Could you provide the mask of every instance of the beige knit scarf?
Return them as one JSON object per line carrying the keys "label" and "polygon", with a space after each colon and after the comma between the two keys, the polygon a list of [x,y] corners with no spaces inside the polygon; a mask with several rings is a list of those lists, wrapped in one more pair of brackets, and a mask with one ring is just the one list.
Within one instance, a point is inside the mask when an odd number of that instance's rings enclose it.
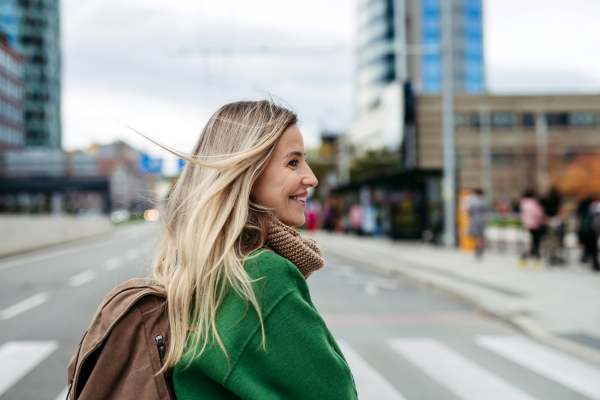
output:
{"label": "beige knit scarf", "polygon": [[306,279],[315,271],[323,267],[325,263],[319,244],[314,239],[302,236],[297,230],[284,224],[276,218],[271,218],[268,233],[267,241],[265,247],[293,263]]}

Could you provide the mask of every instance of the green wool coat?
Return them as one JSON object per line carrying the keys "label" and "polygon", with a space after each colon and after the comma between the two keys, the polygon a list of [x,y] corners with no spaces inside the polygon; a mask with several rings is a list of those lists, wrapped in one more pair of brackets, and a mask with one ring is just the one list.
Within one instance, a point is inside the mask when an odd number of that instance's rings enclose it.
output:
{"label": "green wool coat", "polygon": [[220,308],[217,320],[218,331],[229,356],[229,364],[219,345],[208,346],[199,358],[191,354],[185,355],[173,371],[174,386],[178,400],[239,399],[250,400],[293,399],[312,400],[335,400],[358,399],[353,377],[342,353],[322,318],[312,304],[306,280],[291,262],[269,251],[255,251],[246,263],[245,268],[250,277],[258,280],[253,285],[261,308],[266,338],[266,352],[261,346],[262,335],[258,316],[251,304],[248,309],[245,301],[233,292],[229,294]]}

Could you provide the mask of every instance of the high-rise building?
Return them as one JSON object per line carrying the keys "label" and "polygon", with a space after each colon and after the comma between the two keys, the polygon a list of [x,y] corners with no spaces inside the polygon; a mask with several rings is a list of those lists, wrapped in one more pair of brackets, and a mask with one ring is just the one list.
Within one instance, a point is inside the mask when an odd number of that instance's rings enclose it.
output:
{"label": "high-rise building", "polygon": [[9,46],[10,46],[14,49],[18,49],[18,42],[19,30],[21,23],[21,19],[20,8],[18,4],[18,0],[2,0],[0,3],[0,30],[6,38]]}
{"label": "high-rise building", "polygon": [[59,0],[2,0],[0,8],[0,23],[7,28],[9,43],[24,59],[23,69],[24,103],[25,147],[61,148],[61,57],[59,15]]}
{"label": "high-rise building", "polygon": [[459,93],[481,93],[485,91],[482,9],[482,0],[359,0],[357,41],[358,75],[358,113],[361,115],[380,105],[385,87],[395,80],[401,83],[409,78],[417,92],[431,94],[440,93],[442,82],[441,30],[441,1],[452,1],[454,12],[453,16],[454,80],[455,91]]}
{"label": "high-rise building", "polygon": [[24,146],[23,103],[22,72],[22,59],[13,48],[8,45],[7,37],[0,30],[0,150],[17,149]]}

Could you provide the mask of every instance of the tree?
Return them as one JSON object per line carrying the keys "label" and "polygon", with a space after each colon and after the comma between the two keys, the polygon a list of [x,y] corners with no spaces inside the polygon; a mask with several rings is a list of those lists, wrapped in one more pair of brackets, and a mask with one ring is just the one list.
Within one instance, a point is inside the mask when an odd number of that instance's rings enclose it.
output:
{"label": "tree", "polygon": [[600,194],[600,149],[593,154],[584,154],[580,155],[571,163],[567,167],[562,169],[553,175],[552,184],[555,187],[562,193],[580,198],[583,198]]}

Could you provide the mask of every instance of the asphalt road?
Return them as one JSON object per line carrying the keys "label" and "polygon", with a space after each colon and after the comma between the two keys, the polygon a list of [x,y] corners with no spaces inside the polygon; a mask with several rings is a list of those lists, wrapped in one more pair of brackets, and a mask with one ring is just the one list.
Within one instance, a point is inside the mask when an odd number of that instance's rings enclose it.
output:
{"label": "asphalt road", "polygon": [[[309,278],[312,298],[340,345],[353,371],[361,400],[437,399],[494,400],[559,400],[600,399],[600,368],[531,341],[509,327],[454,301],[372,273],[360,266],[326,255],[326,267]],[[146,276],[154,240],[153,230],[144,227],[120,231],[110,236],[55,247],[0,261],[0,400],[48,400],[63,399],[67,381],[66,367],[101,300],[116,285],[130,278]]]}

